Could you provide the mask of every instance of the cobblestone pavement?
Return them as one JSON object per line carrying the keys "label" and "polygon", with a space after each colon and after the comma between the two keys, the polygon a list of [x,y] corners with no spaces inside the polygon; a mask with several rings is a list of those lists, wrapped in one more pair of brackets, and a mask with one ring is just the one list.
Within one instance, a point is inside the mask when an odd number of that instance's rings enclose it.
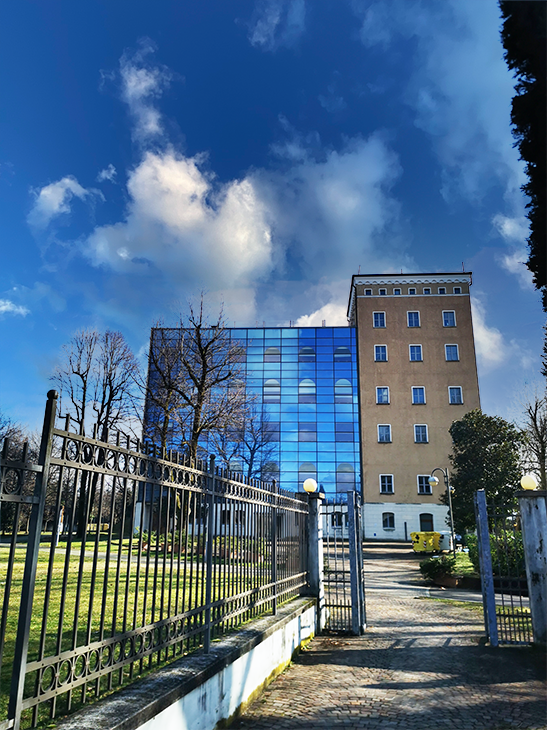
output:
{"label": "cobblestone pavement", "polygon": [[367,631],[363,637],[318,636],[299,657],[231,727],[240,730],[305,730],[314,728],[383,730],[390,728],[414,730],[447,729],[498,730],[502,728],[547,728],[547,721],[544,653],[535,649],[516,647],[491,648],[478,642],[484,634],[482,611],[427,598],[417,572],[417,559],[403,546],[368,544],[365,556],[367,613]]}

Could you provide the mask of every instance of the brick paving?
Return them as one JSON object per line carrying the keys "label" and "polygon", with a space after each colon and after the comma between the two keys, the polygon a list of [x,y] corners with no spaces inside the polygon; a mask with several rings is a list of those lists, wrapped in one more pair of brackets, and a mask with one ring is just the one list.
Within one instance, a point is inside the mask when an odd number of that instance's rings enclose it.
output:
{"label": "brick paving", "polygon": [[384,730],[395,728],[406,730],[451,730],[500,730],[504,728],[547,729],[545,662],[544,652],[526,647],[503,647],[495,649],[480,643],[484,633],[483,612],[429,599],[417,572],[417,561],[404,546],[368,544],[365,558],[367,581],[367,632],[363,637],[318,636],[298,658],[231,727],[238,730],[314,730],[318,728]]}

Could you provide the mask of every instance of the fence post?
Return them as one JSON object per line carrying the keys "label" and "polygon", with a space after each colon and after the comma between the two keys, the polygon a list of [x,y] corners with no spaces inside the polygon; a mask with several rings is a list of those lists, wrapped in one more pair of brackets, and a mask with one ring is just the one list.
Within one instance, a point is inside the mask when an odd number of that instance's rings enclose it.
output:
{"label": "fence post", "polygon": [[354,490],[347,493],[348,519],[348,534],[351,588],[351,601],[352,633],[355,635],[360,635],[364,633],[364,612],[362,604],[363,593],[362,588],[362,573],[360,556],[361,546],[361,541],[359,533],[359,521],[357,513],[357,496]]}
{"label": "fence post", "polygon": [[25,562],[16,640],[14,653],[13,668],[8,713],[8,717],[14,720],[13,730],[18,730],[20,726],[23,695],[25,679],[29,636],[39,549],[48,479],[49,468],[52,448],[58,393],[51,389],[47,395],[47,400],[40,446],[38,464],[42,467],[36,478],[29,527],[29,534]]}
{"label": "fence post", "polygon": [[206,654],[210,652],[211,634],[211,611],[213,571],[213,536],[215,529],[214,501],[215,483],[215,455],[210,455],[208,485],[209,489],[206,550],[206,567],[205,615],[204,650]]}
{"label": "fence post", "polygon": [[323,544],[321,510],[321,505],[323,497],[322,493],[308,493],[309,503],[308,559],[309,582],[311,595],[317,599],[317,606],[316,633],[320,634],[325,624],[325,606],[324,583],[323,556]]}
{"label": "fence post", "polygon": [[535,491],[521,491],[517,492],[519,503],[529,599],[534,643],[547,644],[547,516],[546,503],[547,491]]}
{"label": "fence post", "polygon": [[277,610],[277,538],[277,493],[278,493],[276,480],[274,478],[272,485],[273,504],[272,508],[271,535],[271,581],[273,585],[272,614],[276,616]]}
{"label": "fence post", "polygon": [[477,530],[481,585],[486,634],[491,646],[498,647],[498,634],[494,588],[490,544],[490,540],[485,490],[477,490],[474,495],[474,501]]}

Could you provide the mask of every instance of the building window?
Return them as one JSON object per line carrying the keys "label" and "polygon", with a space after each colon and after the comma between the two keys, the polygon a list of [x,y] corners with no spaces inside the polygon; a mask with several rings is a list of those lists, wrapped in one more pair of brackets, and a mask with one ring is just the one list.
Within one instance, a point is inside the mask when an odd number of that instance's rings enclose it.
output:
{"label": "building window", "polygon": [[445,351],[446,361],[459,361],[459,353],[457,344],[446,344],[445,347]]}
{"label": "building window", "polygon": [[428,430],[427,425],[421,424],[419,425],[414,425],[414,439],[415,443],[428,443]]}
{"label": "building window", "polygon": [[354,442],[354,430],[353,423],[349,422],[335,422],[335,442]]}
{"label": "building window", "polygon": [[441,295],[445,295],[446,293],[446,288],[444,287],[439,287],[438,290],[438,294]]}
{"label": "building window", "polygon": [[373,324],[374,328],[385,328],[386,324],[385,319],[385,312],[373,312]]}
{"label": "building window", "polygon": [[429,483],[429,475],[418,475],[417,479],[418,483],[418,494],[432,494],[432,489]]}
{"label": "building window", "polygon": [[449,388],[449,404],[463,404],[462,389],[460,386],[453,386]]}
{"label": "building window", "polygon": [[407,314],[407,321],[408,327],[420,327],[420,313],[417,311],[408,311]]}
{"label": "building window", "polygon": [[351,382],[347,379],[340,379],[335,382],[335,403],[352,403],[352,387]]}
{"label": "building window", "polygon": [[298,491],[303,491],[303,484],[306,479],[310,478],[317,479],[317,469],[315,464],[310,462],[305,462],[300,464],[298,472]]}
{"label": "building window", "polygon": [[384,530],[395,530],[395,518],[394,513],[387,512],[382,514],[382,521]]}
{"label": "building window", "polygon": [[391,443],[391,426],[388,424],[382,424],[377,426],[378,430],[378,443]]}
{"label": "building window", "polygon": [[416,293],[416,289],[414,288],[409,288],[408,290],[408,294],[411,295],[415,295]]}
{"label": "building window", "polygon": [[344,514],[340,512],[333,512],[331,515],[331,523],[332,527],[339,528],[343,527],[343,525],[348,526],[348,514],[346,513]]}
{"label": "building window", "polygon": [[425,399],[425,388],[421,386],[412,387],[412,404],[425,404],[426,400]]}
{"label": "building window", "polygon": [[306,378],[300,381],[298,389],[298,403],[316,403],[316,386],[314,381],[308,378]]}
{"label": "building window", "polygon": [[410,361],[423,361],[422,354],[422,345],[409,345],[409,351]]}
{"label": "building window", "polygon": [[281,356],[280,349],[277,347],[269,347],[265,349],[264,358],[264,362],[280,362]]}
{"label": "building window", "polygon": [[311,423],[304,423],[300,422],[299,425],[298,438],[299,442],[317,442],[317,426],[315,422]]}
{"label": "building window", "polygon": [[420,514],[420,532],[431,532],[434,530],[433,515],[429,513]]}
{"label": "building window", "polygon": [[266,424],[264,424],[264,437],[270,442],[280,442],[280,422],[269,422]]}
{"label": "building window", "polygon": [[375,345],[375,361],[384,362],[388,360],[387,353],[387,345]]}
{"label": "building window", "polygon": [[355,470],[351,463],[341,463],[337,466],[336,473],[336,492],[345,492],[352,491],[355,487]]}
{"label": "building window", "polygon": [[383,494],[394,494],[393,479],[393,475],[387,474],[380,474],[380,492]]}
{"label": "building window", "polygon": [[299,362],[315,362],[316,356],[314,348],[310,346],[305,346],[300,348],[299,353]]}
{"label": "building window", "polygon": [[380,288],[379,290],[379,294],[383,296],[387,294],[387,289],[383,288]]}
{"label": "building window", "polygon": [[431,289],[428,287],[423,289],[423,294],[426,295],[430,295],[431,293]]}
{"label": "building window", "polygon": [[365,289],[365,296],[372,296],[372,289]]}
{"label": "building window", "polygon": [[341,362],[351,362],[351,353],[348,347],[341,346],[336,348],[334,352],[334,360],[336,363]]}
{"label": "building window", "polygon": [[389,387],[382,386],[376,388],[376,404],[389,404]]}
{"label": "building window", "polygon": [[461,287],[454,287],[453,289],[453,293],[456,294],[461,294],[462,290],[461,291]]}
{"label": "building window", "polygon": [[269,379],[264,382],[263,391],[263,395],[264,403],[280,403],[280,392],[281,390],[279,381],[275,379]]}
{"label": "building window", "polygon": [[401,295],[401,289],[399,288],[394,288],[393,290],[393,294],[396,295]]}
{"label": "building window", "polygon": [[455,311],[443,311],[442,316],[443,314],[443,327],[455,327],[456,325]]}

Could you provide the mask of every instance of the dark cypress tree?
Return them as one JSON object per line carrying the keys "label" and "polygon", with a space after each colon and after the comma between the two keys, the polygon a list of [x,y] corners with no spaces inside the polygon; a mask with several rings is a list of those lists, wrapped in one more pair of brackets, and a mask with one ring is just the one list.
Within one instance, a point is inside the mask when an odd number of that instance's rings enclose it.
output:
{"label": "dark cypress tree", "polygon": [[535,287],[542,291],[543,307],[547,312],[547,289],[546,168],[547,156],[546,141],[547,133],[546,22],[547,3],[542,0],[500,0],[499,4],[504,22],[501,32],[507,66],[513,71],[517,81],[515,95],[512,101],[511,121],[513,125],[513,133],[522,158],[526,163],[527,183],[521,188],[529,198],[528,211],[530,230],[528,241],[530,252],[527,266],[533,274]]}

